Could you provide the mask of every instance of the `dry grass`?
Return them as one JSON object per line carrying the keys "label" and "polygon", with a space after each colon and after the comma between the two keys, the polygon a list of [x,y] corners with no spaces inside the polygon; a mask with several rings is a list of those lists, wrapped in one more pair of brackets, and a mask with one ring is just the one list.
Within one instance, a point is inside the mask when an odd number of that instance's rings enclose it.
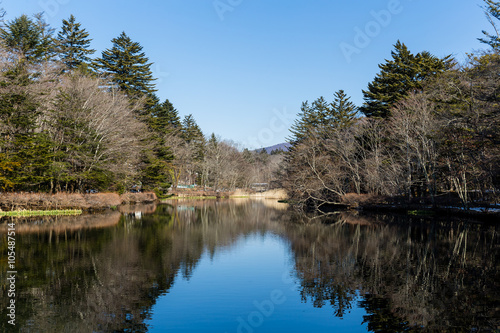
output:
{"label": "dry grass", "polygon": [[286,191],[282,189],[276,189],[272,190],[267,190],[269,191],[255,193],[250,195],[250,198],[262,198],[271,199],[284,200],[288,198]]}
{"label": "dry grass", "polygon": [[81,209],[85,210],[92,209],[104,209],[118,206],[123,203],[156,202],[156,196],[153,192],[139,193],[128,193],[121,195],[114,193],[108,193],[86,194],[60,192],[55,194],[39,193],[4,193],[0,194],[0,210],[6,210],[10,211],[28,209],[50,210],[71,209]]}

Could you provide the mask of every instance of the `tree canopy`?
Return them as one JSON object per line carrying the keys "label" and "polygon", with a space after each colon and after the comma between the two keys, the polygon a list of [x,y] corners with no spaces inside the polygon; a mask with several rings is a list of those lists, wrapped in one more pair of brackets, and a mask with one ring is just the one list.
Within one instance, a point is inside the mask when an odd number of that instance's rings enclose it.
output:
{"label": "tree canopy", "polygon": [[390,108],[398,101],[405,97],[409,92],[421,90],[423,82],[429,78],[448,69],[451,65],[450,56],[440,59],[425,51],[415,55],[410,52],[406,45],[399,41],[394,45],[394,49],[391,53],[392,58],[379,65],[380,71],[376,76],[373,81],[368,84],[368,90],[363,90],[364,100],[364,104],[359,110],[368,117],[374,117],[385,118],[390,115]]}
{"label": "tree canopy", "polygon": [[318,133],[324,129],[341,128],[349,125],[355,119],[357,112],[357,107],[350,100],[343,90],[339,90],[334,95],[334,100],[329,104],[324,97],[319,97],[310,105],[307,101],[302,104],[301,111],[298,115],[298,119],[295,121],[290,130],[292,134],[288,141],[294,146],[301,142],[312,133]]}
{"label": "tree canopy", "polygon": [[119,37],[112,39],[113,47],[102,52],[102,57],[95,60],[95,65],[102,73],[110,75],[112,82],[118,86],[126,95],[133,99],[147,96],[155,91],[154,80],[152,72],[150,68],[152,64],[146,56],[141,45],[137,42],[133,42],[129,36],[123,31]]}
{"label": "tree canopy", "polygon": [[90,44],[92,39],[89,38],[89,34],[86,30],[81,28],[81,24],[77,22],[75,17],[72,14],[68,20],[63,20],[61,30],[58,34],[57,37],[60,59],[70,69],[75,69],[84,64],[88,65],[92,60],[88,57],[96,51],[90,48]]}
{"label": "tree canopy", "polygon": [[35,15],[33,20],[26,15],[22,15],[11,21],[6,22],[4,26],[0,28],[0,39],[4,47],[30,61],[38,61],[51,56],[54,50],[54,45],[52,35],[54,30],[49,27],[42,18],[42,13]]}
{"label": "tree canopy", "polygon": [[495,20],[500,20],[500,1],[487,0],[483,0],[485,4],[484,11],[485,9],[485,14],[489,22],[494,29],[494,33],[492,34],[484,30],[482,32],[485,38],[478,38],[481,42],[489,45],[495,49],[500,49],[500,33],[499,29]]}

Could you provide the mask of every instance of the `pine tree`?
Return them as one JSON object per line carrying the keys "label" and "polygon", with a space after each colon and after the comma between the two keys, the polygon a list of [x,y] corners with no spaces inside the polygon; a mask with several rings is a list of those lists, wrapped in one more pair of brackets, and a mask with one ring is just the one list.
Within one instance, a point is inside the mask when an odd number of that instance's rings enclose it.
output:
{"label": "pine tree", "polygon": [[357,113],[357,108],[350,100],[343,90],[340,90],[335,93],[333,102],[329,103],[321,96],[310,105],[307,101],[302,104],[301,111],[298,115],[298,119],[294,123],[291,128],[292,136],[288,140],[294,147],[312,134],[319,134],[323,131],[329,131],[349,126],[355,118]]}
{"label": "pine tree", "polygon": [[207,147],[211,149],[217,149],[218,145],[219,145],[219,141],[215,134],[216,133],[212,133],[209,138],[207,142]]}
{"label": "pine tree", "polygon": [[301,110],[298,115],[298,119],[295,121],[290,130],[293,136],[287,140],[294,146],[299,143],[313,132],[320,126],[326,124],[328,117],[328,110],[329,106],[324,97],[318,97],[310,106],[308,101],[302,103]]}
{"label": "pine tree", "polygon": [[176,133],[180,132],[182,126],[180,118],[177,109],[175,109],[172,103],[167,99],[162,103],[158,103],[153,107],[151,109],[148,122],[152,130],[156,133],[164,135],[172,132]]}
{"label": "pine tree", "polygon": [[200,142],[204,141],[204,137],[202,132],[200,128],[197,124],[192,114],[188,114],[190,115],[185,116],[182,122],[182,137],[187,143],[196,142]]}
{"label": "pine tree", "polygon": [[2,153],[0,153],[0,188],[1,190],[5,190],[10,188],[14,186],[15,184],[9,176],[9,174],[12,174],[15,169],[20,166],[20,162],[12,162],[6,154]]}
{"label": "pine tree", "polygon": [[499,29],[494,21],[494,19],[500,20],[500,1],[487,0],[483,0],[486,6],[484,8],[486,16],[488,20],[494,29],[495,33],[491,34],[483,30],[482,32],[485,38],[479,38],[480,42],[490,45],[493,49],[500,49],[500,33]]}
{"label": "pine tree", "polygon": [[[171,184],[169,180],[172,169],[172,162],[174,158],[173,152],[169,146],[170,134],[181,129],[173,129],[170,122],[177,115],[177,111],[167,99],[164,103],[159,103],[159,99],[154,93],[150,93],[147,98],[151,101],[151,105],[144,110],[143,119],[148,125],[151,131],[151,135],[146,140],[145,145],[147,148],[142,151],[142,163],[140,172],[142,187],[148,189],[154,189],[159,193],[165,191]],[[178,124],[180,127],[180,119]]]}
{"label": "pine tree", "polygon": [[395,50],[391,51],[392,60],[388,60],[384,63],[379,65],[380,71],[369,85],[367,90],[363,90],[364,100],[364,104],[359,110],[369,117],[376,117],[385,118],[390,115],[390,108],[410,91],[417,91],[422,89],[422,82],[428,78],[446,70],[450,67],[450,55],[442,59],[435,57],[428,52],[422,52],[414,56],[404,44],[399,41],[394,45]]}
{"label": "pine tree", "polygon": [[0,40],[4,47],[13,52],[22,56],[29,61],[39,61],[48,59],[53,55],[54,45],[52,35],[54,30],[51,28],[44,22],[41,14],[35,14],[35,20],[31,19],[26,15],[22,15],[12,21],[8,22],[4,26],[0,28]]}
{"label": "pine tree", "polygon": [[19,82],[15,77],[8,77],[3,82],[0,92],[0,149],[5,159],[2,163],[3,175],[0,177],[4,187],[10,187],[16,190],[25,190],[40,186],[48,180],[47,171],[51,162],[50,142],[44,133],[39,130],[38,124],[40,115],[39,104],[35,96],[27,91],[24,86],[18,86]]}
{"label": "pine tree", "polygon": [[58,42],[60,57],[63,63],[71,70],[78,68],[83,64],[88,65],[91,61],[88,56],[93,54],[95,50],[89,48],[92,39],[89,39],[89,34],[85,29],[81,29],[81,24],[76,22],[75,18],[72,14],[68,20],[63,20],[62,30],[58,34],[57,38]]}
{"label": "pine tree", "polygon": [[194,147],[194,152],[193,156],[195,161],[200,161],[203,159],[204,153],[205,138],[200,128],[191,113],[190,115],[185,116],[182,122],[181,136],[185,141],[188,144]]}
{"label": "pine tree", "polygon": [[152,64],[142,51],[143,47],[138,43],[132,41],[123,31],[120,36],[112,40],[113,47],[102,52],[102,57],[95,60],[95,66],[105,74],[111,75],[111,81],[115,84],[132,99],[143,97],[147,97],[155,91],[153,83],[154,79],[150,68]]}
{"label": "pine tree", "polygon": [[174,137],[178,137],[181,133],[182,125],[177,111],[167,98],[163,103],[158,103],[152,108],[147,122],[152,131],[151,140],[152,140],[151,144],[153,148],[150,158],[155,164],[164,165],[163,173],[167,175],[168,171],[167,165],[175,158],[170,146],[170,141]]}
{"label": "pine tree", "polygon": [[338,90],[334,95],[334,100],[331,104],[331,108],[329,125],[335,128],[344,128],[350,126],[356,117],[357,115],[357,108],[354,103],[350,101],[350,97],[347,96],[343,90]]}

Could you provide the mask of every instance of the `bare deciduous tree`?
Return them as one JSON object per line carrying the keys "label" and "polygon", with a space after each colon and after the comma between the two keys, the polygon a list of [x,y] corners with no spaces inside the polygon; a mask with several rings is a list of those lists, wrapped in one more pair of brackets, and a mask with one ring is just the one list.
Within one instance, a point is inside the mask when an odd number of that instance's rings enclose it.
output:
{"label": "bare deciduous tree", "polygon": [[392,110],[392,117],[389,122],[388,126],[394,142],[395,147],[400,151],[399,155],[405,167],[406,180],[405,191],[411,196],[412,192],[411,189],[413,185],[419,185],[421,174],[423,177],[424,187],[434,203],[436,188],[436,167],[438,159],[438,150],[435,138],[439,130],[440,125],[438,120],[435,116],[435,107],[426,94],[422,93],[411,93],[407,98],[399,102]]}
{"label": "bare deciduous tree", "polygon": [[[60,77],[56,89],[52,91],[53,96],[44,110],[43,125],[41,129],[49,133],[54,144],[54,151],[65,151],[64,157],[55,159],[54,175],[56,180],[74,179],[76,189],[82,190],[89,174],[97,170],[114,175],[125,182],[132,182],[137,171],[137,165],[141,149],[140,139],[147,133],[144,125],[135,117],[134,110],[141,104],[130,105],[129,99],[119,91],[112,89],[103,89],[101,80],[75,74],[75,75]],[[65,186],[73,186],[66,182]]]}

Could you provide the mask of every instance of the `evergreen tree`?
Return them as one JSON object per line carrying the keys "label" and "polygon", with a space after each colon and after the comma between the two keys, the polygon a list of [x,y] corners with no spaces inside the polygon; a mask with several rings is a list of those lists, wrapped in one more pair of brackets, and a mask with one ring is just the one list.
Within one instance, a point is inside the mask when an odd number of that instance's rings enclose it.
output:
{"label": "evergreen tree", "polygon": [[150,68],[152,64],[142,51],[143,47],[138,43],[132,41],[123,31],[120,36],[112,40],[113,45],[111,49],[103,50],[101,58],[96,59],[95,66],[104,73],[111,75],[111,81],[115,84],[131,98],[134,99],[142,97],[148,97],[155,91],[153,83],[154,79]]}
{"label": "evergreen tree", "polygon": [[190,115],[185,116],[183,120],[182,121],[182,138],[188,143],[194,142],[198,142],[199,143],[204,141],[204,137],[202,132],[200,128],[197,124],[192,114],[188,114]]}
{"label": "evergreen tree", "polygon": [[496,33],[491,34],[483,30],[482,32],[485,38],[478,38],[481,42],[489,45],[493,48],[496,49],[500,48],[500,34],[499,29],[493,19],[500,20],[500,1],[487,0],[483,0],[485,4],[485,13],[488,20],[494,29]]}
{"label": "evergreen tree", "polygon": [[[180,140],[186,140],[185,137],[195,141],[197,130],[201,133],[192,116],[185,122],[181,122],[177,111],[168,99],[159,104],[157,96],[151,93],[150,98],[156,101],[155,105],[148,109],[147,122],[151,130],[151,135],[147,144],[150,148],[143,151],[142,182],[144,188],[155,188],[160,191],[165,190],[171,185],[170,179],[174,171],[174,150],[171,144],[178,145]],[[187,135],[182,123],[186,123],[189,135]]]}
{"label": "evergreen tree", "polygon": [[3,175],[0,177],[4,187],[10,187],[16,190],[28,190],[40,186],[48,180],[47,171],[51,161],[50,142],[44,133],[39,131],[38,124],[40,113],[38,109],[39,104],[34,96],[28,92],[25,85],[19,85],[19,81],[10,72],[10,78],[2,82],[0,93],[0,150],[3,156],[1,167]]}
{"label": "evergreen tree", "polygon": [[369,85],[367,91],[363,90],[364,100],[364,105],[359,110],[369,117],[376,117],[385,118],[390,115],[390,108],[410,91],[417,91],[422,89],[422,82],[428,78],[449,69],[451,61],[449,56],[442,59],[435,57],[428,52],[422,52],[414,56],[404,44],[399,41],[394,45],[395,50],[391,51],[392,59],[388,60],[384,63],[379,65],[380,71]]}
{"label": "evergreen tree", "polygon": [[53,36],[55,29],[50,26],[43,18],[44,13],[41,12],[33,15],[36,24],[38,28],[41,33],[41,39],[45,47],[43,54],[40,60],[51,60],[56,56],[57,50],[55,39]]}
{"label": "evergreen tree", "polygon": [[358,108],[355,105],[345,93],[343,90],[338,90],[334,95],[334,100],[331,104],[331,108],[329,125],[338,128],[342,128],[350,126],[356,117]]}
{"label": "evergreen tree", "polygon": [[288,139],[291,144],[295,145],[299,143],[308,136],[320,126],[326,124],[328,120],[328,112],[329,106],[325,99],[321,96],[310,105],[307,101],[302,103],[301,110],[298,115],[298,119],[295,121],[290,130],[292,134],[292,137]]}
{"label": "evergreen tree", "polygon": [[[163,103],[156,102],[154,106],[149,109],[150,114],[148,115],[147,122],[151,130],[151,135],[149,145],[153,149],[146,151],[143,158],[144,166],[142,183],[148,187],[155,188],[168,188],[167,180],[171,169],[174,155],[170,146],[171,140],[180,135],[182,125],[177,111],[167,98]],[[158,98],[153,94],[150,97],[158,102]]]}
{"label": "evergreen tree", "polygon": [[294,123],[291,128],[292,137],[287,140],[294,146],[301,142],[311,134],[314,133],[318,134],[322,131],[328,131],[349,126],[355,118],[357,113],[357,108],[350,100],[343,90],[340,90],[335,93],[333,102],[329,103],[321,96],[310,105],[307,101],[302,104],[301,111],[298,115],[298,119]]}
{"label": "evergreen tree", "polygon": [[29,61],[39,61],[50,58],[53,54],[54,46],[52,35],[54,30],[47,25],[44,21],[41,14],[35,14],[35,20],[31,19],[26,15],[22,15],[12,21],[8,22],[4,26],[0,28],[0,39],[4,47],[13,52],[19,54]]}
{"label": "evergreen tree", "polygon": [[93,54],[95,50],[89,48],[92,39],[89,39],[89,34],[85,29],[81,29],[81,24],[76,22],[75,18],[72,14],[68,20],[63,20],[62,30],[59,32],[57,37],[61,61],[71,70],[75,69],[83,64],[87,65],[91,62],[88,56]]}
{"label": "evergreen tree", "polygon": [[[0,189],[3,190],[9,189],[15,185],[11,179],[10,178],[8,174],[12,174],[16,167],[20,166],[20,163],[16,162],[12,162],[9,157],[8,158],[6,154],[0,153]],[[1,142],[0,145],[1,147]]]}
{"label": "evergreen tree", "polygon": [[192,114],[188,114],[190,115],[185,116],[182,122],[181,137],[185,142],[193,147],[194,152],[193,156],[195,161],[200,161],[203,159],[204,153],[205,138],[200,128],[197,124]]}
{"label": "evergreen tree", "polygon": [[180,131],[182,127],[181,121],[177,110],[167,98],[163,103],[158,103],[153,107],[151,108],[149,120],[149,124],[151,129],[156,133],[165,135],[166,134],[174,132],[175,133]]}
{"label": "evergreen tree", "polygon": [[219,144],[219,141],[215,133],[212,133],[209,138],[207,142],[207,148],[216,150]]}

